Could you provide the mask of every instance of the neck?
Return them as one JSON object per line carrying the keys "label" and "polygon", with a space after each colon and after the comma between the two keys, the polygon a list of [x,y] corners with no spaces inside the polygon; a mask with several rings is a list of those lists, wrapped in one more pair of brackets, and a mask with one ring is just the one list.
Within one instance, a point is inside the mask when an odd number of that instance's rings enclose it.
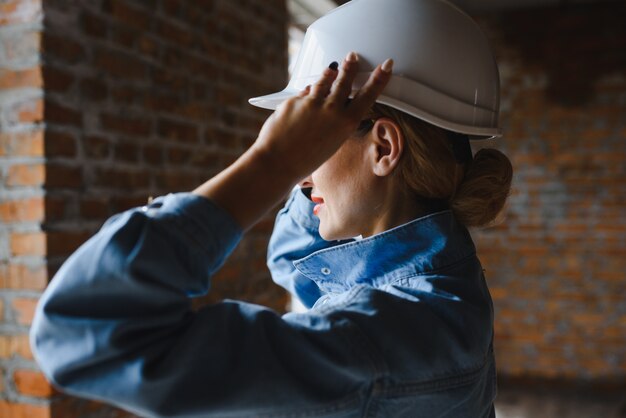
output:
{"label": "neck", "polygon": [[377,215],[371,225],[370,229],[361,235],[365,238],[380,233],[404,224],[429,213],[412,194],[404,192],[400,189],[396,187],[389,187],[380,194],[383,198],[378,206]]}

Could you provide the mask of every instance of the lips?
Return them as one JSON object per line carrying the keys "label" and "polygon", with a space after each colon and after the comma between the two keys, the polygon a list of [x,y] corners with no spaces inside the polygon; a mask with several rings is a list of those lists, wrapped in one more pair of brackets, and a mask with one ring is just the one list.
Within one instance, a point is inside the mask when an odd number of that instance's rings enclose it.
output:
{"label": "lips", "polygon": [[313,195],[312,193],[311,198],[311,200],[316,204],[313,209],[313,215],[317,215],[324,206],[324,199],[319,196]]}

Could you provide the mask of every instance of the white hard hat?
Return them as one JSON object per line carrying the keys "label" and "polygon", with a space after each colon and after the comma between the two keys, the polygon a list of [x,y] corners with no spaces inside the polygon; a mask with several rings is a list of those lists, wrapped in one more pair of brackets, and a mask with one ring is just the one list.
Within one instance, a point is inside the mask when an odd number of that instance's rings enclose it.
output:
{"label": "white hard hat", "polygon": [[250,99],[252,105],[272,110],[285,100],[297,94],[309,84],[314,84],[331,62],[340,61],[351,51],[358,52],[360,61],[359,73],[354,81],[353,92],[362,86],[376,66],[388,58],[394,58],[394,68],[392,78],[377,101],[445,129],[478,138],[501,137],[501,131],[498,127],[499,99],[499,74],[494,55],[484,34],[473,20],[455,6],[443,0],[352,0],[317,20],[308,28],[289,83],[283,91]]}

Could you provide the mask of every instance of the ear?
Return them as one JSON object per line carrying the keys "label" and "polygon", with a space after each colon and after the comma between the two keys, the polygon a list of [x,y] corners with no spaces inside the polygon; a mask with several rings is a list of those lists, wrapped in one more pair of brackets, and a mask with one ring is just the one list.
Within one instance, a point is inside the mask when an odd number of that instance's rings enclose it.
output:
{"label": "ear", "polygon": [[370,151],[370,160],[373,172],[377,176],[382,177],[390,175],[398,165],[403,152],[405,139],[401,129],[397,122],[389,118],[378,118],[370,133],[371,144]]}

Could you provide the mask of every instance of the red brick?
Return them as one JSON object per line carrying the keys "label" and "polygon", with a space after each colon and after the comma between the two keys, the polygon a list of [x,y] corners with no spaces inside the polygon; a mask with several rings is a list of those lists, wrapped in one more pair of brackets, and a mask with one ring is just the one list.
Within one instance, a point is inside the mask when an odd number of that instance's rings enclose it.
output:
{"label": "red brick", "polygon": [[168,22],[164,20],[159,20],[157,26],[157,32],[159,36],[163,39],[174,43],[184,47],[190,47],[193,42],[193,36],[186,26],[181,27]]}
{"label": "red brick", "polygon": [[2,279],[2,287],[10,289],[44,290],[48,281],[47,270],[45,266],[31,267],[25,265],[12,263],[7,266],[6,274]]}
{"label": "red brick", "polygon": [[167,119],[159,119],[157,129],[160,136],[168,139],[177,140],[183,142],[193,143],[198,141],[198,130],[195,125]]}
{"label": "red brick", "polygon": [[229,150],[238,150],[241,148],[239,138],[237,134],[221,129],[215,129],[207,132],[206,139],[207,144],[219,144],[220,149]]}
{"label": "red brick", "polygon": [[162,147],[155,145],[148,145],[143,148],[142,152],[143,160],[149,164],[154,165],[158,165],[162,164],[163,160],[163,151]]}
{"label": "red brick", "polygon": [[162,2],[162,8],[166,15],[170,16],[175,17],[179,16],[181,11],[181,0],[166,0]]}
{"label": "red brick", "polygon": [[51,34],[49,31],[44,32],[43,40],[44,54],[47,56],[52,56],[56,59],[59,59],[69,63],[76,63],[85,60],[85,52],[83,46],[75,40],[69,37],[65,37]]}
{"label": "red brick", "polygon": [[43,86],[42,74],[40,66],[22,70],[14,70],[0,69],[0,89],[13,89],[29,87],[37,88]]}
{"label": "red brick", "polygon": [[38,186],[43,184],[45,175],[44,166],[40,164],[30,165],[17,164],[9,167],[8,174],[6,182],[7,186]]}
{"label": "red brick", "polygon": [[39,130],[30,131],[15,133],[0,133],[0,156],[8,155],[15,156],[43,156],[43,131]]}
{"label": "red brick", "polygon": [[82,116],[80,112],[67,106],[48,100],[45,102],[44,113],[44,117],[47,123],[52,123],[62,125],[82,126]]}
{"label": "red brick", "polygon": [[137,42],[137,47],[138,51],[149,57],[154,59],[158,59],[160,49],[158,43],[152,38],[145,35],[139,38]]}
{"label": "red brick", "polygon": [[124,141],[119,143],[114,146],[114,158],[116,161],[133,162],[139,162],[139,147],[137,144],[131,143],[128,141]]}
{"label": "red brick", "polygon": [[73,134],[69,133],[48,130],[45,135],[45,153],[47,157],[75,157],[77,152],[76,147],[76,140]]}
{"label": "red brick", "polygon": [[167,171],[165,172],[161,172],[156,175],[156,182],[158,187],[167,191],[170,192],[186,190],[190,190],[198,185],[199,182],[195,175],[178,171]]}
{"label": "red brick", "polygon": [[85,219],[94,219],[103,220],[107,218],[111,215],[109,208],[109,200],[106,198],[102,198],[95,197],[91,198],[85,198],[81,200],[80,205],[80,215]]}
{"label": "red brick", "polygon": [[592,141],[602,141],[612,136],[612,132],[607,129],[595,129],[591,128],[593,129],[588,129],[584,131],[580,134],[580,138],[585,142]]}
{"label": "red brick", "polygon": [[26,396],[43,397],[50,397],[54,392],[50,384],[41,372],[33,370],[23,369],[14,370],[13,377],[17,391],[21,394]]}
{"label": "red brick", "polygon": [[179,65],[184,61],[184,53],[181,48],[170,47],[165,49],[163,54],[163,58],[162,60],[165,67],[169,67],[174,68]]}
{"label": "red brick", "polygon": [[91,233],[84,231],[51,231],[47,233],[47,240],[48,256],[54,257],[55,256],[68,256],[74,252],[77,248],[90,238]]}
{"label": "red brick", "polygon": [[14,222],[35,221],[42,221],[44,218],[44,199],[41,197],[36,197],[20,200],[4,201],[0,202],[0,222],[10,223]]}
{"label": "red brick", "polygon": [[221,87],[217,89],[216,96],[217,100],[221,105],[226,106],[239,105],[243,99],[240,92],[236,89],[232,87]]}
{"label": "red brick", "polygon": [[27,360],[32,360],[33,356],[30,348],[29,337],[26,333],[19,335],[0,335],[0,358],[5,359],[9,359],[15,356],[17,356]]}
{"label": "red brick", "polygon": [[149,29],[151,21],[150,15],[147,11],[131,6],[128,2],[121,0],[105,0],[103,4],[103,10],[115,17],[121,22],[138,29],[145,30]]}
{"label": "red brick", "polygon": [[84,33],[93,37],[100,38],[105,38],[107,34],[107,24],[105,20],[90,13],[84,12],[81,16],[81,23],[82,29]]}
{"label": "red brick", "polygon": [[45,405],[36,405],[17,403],[12,403],[4,400],[0,400],[0,418],[51,418],[51,411],[49,407]]}
{"label": "red brick", "polygon": [[140,99],[142,95],[141,91],[135,87],[124,84],[120,86],[113,86],[111,93],[112,100],[116,103],[123,104],[127,104],[132,103]]}
{"label": "red brick", "polygon": [[80,82],[80,91],[82,96],[88,99],[95,101],[101,101],[107,98],[107,89],[106,84],[96,79],[85,79]]}
{"label": "red brick", "polygon": [[143,197],[136,197],[118,196],[111,199],[111,205],[114,213],[118,213],[124,211],[128,209],[145,205],[147,202],[147,198]]}
{"label": "red brick", "polygon": [[34,316],[35,310],[37,305],[38,299],[26,298],[14,298],[12,301],[11,306],[16,318],[17,323],[24,325],[30,325]]}
{"label": "red brick", "polygon": [[43,99],[34,99],[36,100],[31,100],[20,103],[14,110],[17,112],[17,118],[19,122],[24,123],[31,123],[40,122],[43,118]]}
{"label": "red brick", "polygon": [[109,76],[127,79],[142,80],[146,75],[146,65],[141,61],[135,58],[131,55],[104,49],[96,50],[94,62],[95,66],[102,70]]}
{"label": "red brick", "polygon": [[51,413],[52,417],[67,418],[80,418],[95,417],[118,418],[137,418],[137,415],[121,410],[100,402],[86,400],[69,396],[55,397],[51,405]]}
{"label": "red brick", "polygon": [[220,167],[221,158],[220,154],[213,151],[201,151],[193,153],[191,158],[190,163],[195,166],[207,168],[216,168]]}
{"label": "red brick", "polygon": [[65,214],[66,208],[67,198],[62,196],[52,196],[49,192],[45,198],[45,218],[46,222],[50,222],[65,219]]}
{"label": "red brick", "polygon": [[210,61],[204,58],[189,54],[188,54],[183,57],[183,62],[189,69],[193,73],[205,80],[214,80],[219,74],[219,70],[217,66]]}
{"label": "red brick", "polygon": [[148,136],[151,131],[151,124],[148,119],[140,117],[131,117],[108,114],[103,114],[101,117],[101,123],[103,128],[108,131],[122,133],[133,136]]}
{"label": "red brick", "polygon": [[188,149],[175,148],[171,148],[167,150],[167,161],[172,164],[179,165],[188,163],[194,152]]}
{"label": "red brick", "polygon": [[111,146],[110,141],[104,137],[98,136],[87,136],[84,141],[84,145],[85,153],[88,157],[96,159],[103,159],[107,158],[110,154]]}
{"label": "red brick", "polygon": [[173,107],[170,103],[169,109],[171,113],[182,118],[191,120],[195,122],[199,122],[203,123],[208,119],[212,119],[216,114],[215,109],[208,104],[202,103],[197,103],[189,102],[179,105]]}
{"label": "red brick", "polygon": [[66,188],[77,189],[82,187],[83,183],[82,167],[68,166],[60,164],[48,164],[46,171],[46,176],[45,185],[49,188]]}
{"label": "red brick", "polygon": [[11,254],[15,256],[28,255],[46,256],[46,237],[44,232],[22,232],[24,233],[13,232],[10,237]]}
{"label": "red brick", "polygon": [[185,76],[183,76],[172,71],[168,71],[167,69],[154,69],[152,72],[153,80],[156,85],[161,88],[167,88],[172,90],[177,91],[185,87],[188,83]]}
{"label": "red brick", "polygon": [[140,189],[148,187],[150,178],[149,173],[143,170],[115,168],[98,168],[95,173],[94,185],[102,187],[126,190],[133,189]]}
{"label": "red brick", "polygon": [[43,71],[44,85],[46,90],[58,92],[65,92],[69,90],[72,86],[74,82],[75,78],[73,74],[67,72],[57,68],[49,66],[44,66]]}
{"label": "red brick", "polygon": [[128,49],[132,49],[139,34],[135,29],[122,25],[110,25],[110,29],[111,33],[110,37],[113,42]]}

